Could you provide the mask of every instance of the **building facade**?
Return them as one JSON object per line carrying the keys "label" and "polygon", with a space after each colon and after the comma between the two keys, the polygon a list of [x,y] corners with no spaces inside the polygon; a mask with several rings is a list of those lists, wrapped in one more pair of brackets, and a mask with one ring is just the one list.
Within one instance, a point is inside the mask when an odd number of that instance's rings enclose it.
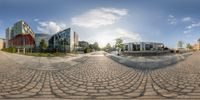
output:
{"label": "building facade", "polygon": [[1,51],[4,47],[5,49],[6,44],[5,46],[5,39],[1,39],[0,37],[0,49]]}
{"label": "building facade", "polygon": [[124,45],[124,49],[123,47],[124,51],[152,51],[159,50],[163,50],[164,46],[164,44],[162,43],[148,42],[133,42],[129,43],[125,43]]}
{"label": "building facade", "polygon": [[15,35],[11,32],[12,28],[8,27],[6,30],[6,48],[10,47],[9,46],[8,42],[11,38],[12,40],[12,37],[15,37],[12,35]]}
{"label": "building facade", "polygon": [[44,39],[46,44],[47,44],[47,48],[49,43],[50,42],[48,42],[51,36],[51,35],[43,33],[36,33],[35,36],[35,41],[36,49],[39,49],[40,47],[40,43],[42,39]]}
{"label": "building facade", "polygon": [[194,50],[200,50],[200,39],[198,39],[197,42],[193,47]]}
{"label": "building facade", "polygon": [[89,47],[89,43],[85,41],[79,41],[79,47],[80,49],[84,49],[88,47]]}
{"label": "building facade", "polygon": [[13,38],[8,41],[10,42],[8,42],[10,47],[17,48],[18,52],[23,51],[25,53],[27,51],[32,51],[32,50],[35,46],[35,41],[33,37],[32,38],[31,34],[19,34],[17,35]]}
{"label": "building facade", "polygon": [[52,50],[53,49],[57,51],[64,52],[71,52],[76,50],[78,46],[78,36],[76,32],[74,32],[71,28],[67,28],[69,29],[66,29],[55,34],[49,39],[49,48]]}
{"label": "building facade", "polygon": [[17,35],[22,34],[22,35],[29,34],[33,37],[31,38],[35,38],[35,34],[27,23],[22,20],[21,20],[17,22],[16,22],[13,26],[6,29],[6,48],[10,47],[9,42],[8,41],[16,37]]}

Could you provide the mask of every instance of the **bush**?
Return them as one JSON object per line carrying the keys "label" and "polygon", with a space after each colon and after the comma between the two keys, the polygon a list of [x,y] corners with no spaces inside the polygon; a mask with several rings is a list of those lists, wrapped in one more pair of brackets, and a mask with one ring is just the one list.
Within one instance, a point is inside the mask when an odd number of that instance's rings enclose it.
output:
{"label": "bush", "polygon": [[85,48],[84,51],[84,53],[87,53],[92,52],[92,49],[88,48]]}
{"label": "bush", "polygon": [[16,53],[17,51],[17,49],[12,47],[8,48],[5,48],[1,50],[3,51],[12,53]]}

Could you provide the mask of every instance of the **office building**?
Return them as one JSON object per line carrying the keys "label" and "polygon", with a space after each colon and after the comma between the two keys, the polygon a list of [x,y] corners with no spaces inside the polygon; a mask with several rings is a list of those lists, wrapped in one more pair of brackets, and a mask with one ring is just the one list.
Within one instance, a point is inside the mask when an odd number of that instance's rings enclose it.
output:
{"label": "office building", "polygon": [[163,50],[164,46],[164,44],[162,43],[148,42],[133,42],[129,43],[125,43],[124,45],[124,49],[123,47],[124,51],[152,51],[159,50]]}
{"label": "office building", "polygon": [[13,25],[13,26],[6,29],[6,48],[12,47],[13,48],[17,48],[18,52],[19,51],[23,50],[24,54],[26,50],[27,51],[31,49],[32,50],[35,46],[35,34],[27,23],[22,20],[19,21]]}
{"label": "office building", "polygon": [[34,38],[35,38],[35,34],[27,23],[22,20],[21,20],[17,22],[13,25],[13,26],[6,29],[6,48],[10,47],[8,41],[11,39],[16,38],[14,37],[20,34],[29,34]]}
{"label": "office building", "polygon": [[10,47],[9,46],[9,45],[8,41],[14,37],[13,35],[14,35],[12,31],[11,33],[12,28],[8,27],[6,30],[6,48]]}
{"label": "office building", "polygon": [[89,43],[85,41],[79,41],[79,48],[84,49],[88,47],[89,47]]}
{"label": "office building", "polygon": [[19,52],[23,51],[24,53],[28,51],[31,51],[32,53],[32,49],[35,48],[35,41],[33,37],[29,34],[19,34],[17,35],[13,38],[8,41],[10,42],[8,42],[10,47],[15,48],[17,48],[18,52]]}
{"label": "office building", "polygon": [[67,28],[69,29],[66,29],[55,34],[49,39],[49,47],[51,50],[55,50],[61,52],[71,52],[76,50],[78,46],[78,36],[76,32],[74,32],[71,28]]}

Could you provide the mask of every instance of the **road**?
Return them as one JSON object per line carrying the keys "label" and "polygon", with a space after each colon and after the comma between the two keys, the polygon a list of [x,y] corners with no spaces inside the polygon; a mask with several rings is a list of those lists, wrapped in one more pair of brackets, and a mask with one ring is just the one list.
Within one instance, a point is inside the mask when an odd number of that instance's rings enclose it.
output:
{"label": "road", "polygon": [[0,99],[135,99],[168,99],[166,98],[175,99],[200,99],[200,52],[196,52],[185,60],[176,64],[162,68],[153,70],[141,70],[133,68],[128,67],[124,65],[118,63],[107,57],[101,52],[97,52],[90,55],[78,57],[53,57],[53,58],[25,56],[21,55],[5,53],[6,52],[0,52]]}

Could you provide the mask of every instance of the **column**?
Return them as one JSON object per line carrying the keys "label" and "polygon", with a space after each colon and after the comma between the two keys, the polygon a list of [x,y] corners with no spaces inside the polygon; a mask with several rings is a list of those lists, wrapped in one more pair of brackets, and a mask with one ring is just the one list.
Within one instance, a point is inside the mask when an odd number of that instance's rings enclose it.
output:
{"label": "column", "polygon": [[140,51],[144,50],[142,49],[143,47],[143,43],[141,41],[140,46]]}
{"label": "column", "polygon": [[23,48],[23,53],[25,54],[26,51],[25,50],[27,49]]}
{"label": "column", "polygon": [[143,48],[144,52],[146,49],[146,45],[147,44],[143,43]]}

